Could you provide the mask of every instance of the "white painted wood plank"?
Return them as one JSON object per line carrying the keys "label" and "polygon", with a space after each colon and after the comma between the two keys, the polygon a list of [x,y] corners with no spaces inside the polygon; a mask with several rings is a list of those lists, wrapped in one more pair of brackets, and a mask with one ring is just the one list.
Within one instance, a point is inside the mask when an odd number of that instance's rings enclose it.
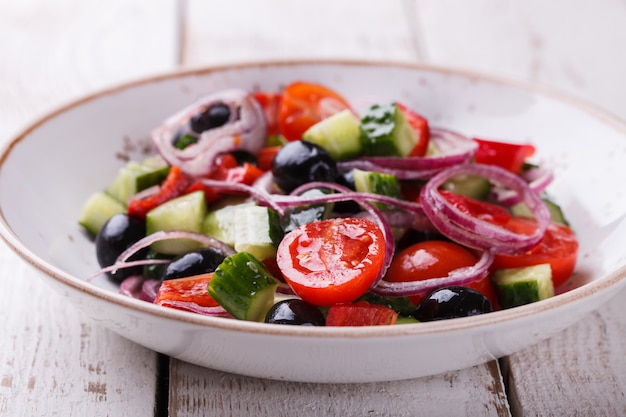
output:
{"label": "white painted wood plank", "polygon": [[626,83],[622,82],[626,69],[626,56],[622,53],[626,38],[626,2],[618,0],[606,0],[599,2],[583,0],[529,0],[525,1],[505,0],[477,0],[470,2],[462,0],[415,0],[416,10],[414,22],[424,60],[438,65],[451,66],[538,83],[590,101],[626,120]]}
{"label": "white painted wood plank", "polygon": [[0,0],[0,98],[0,116],[0,138],[4,138],[53,107],[99,89],[147,75],[160,73],[173,68],[179,61],[179,45],[178,0],[158,0],[147,2],[143,0],[81,1],[66,0],[51,2],[40,0],[11,1]]}
{"label": "white painted wood plank", "polygon": [[407,25],[406,16],[407,1],[397,0],[381,2],[375,0],[347,1],[320,0],[313,2],[295,2],[286,0],[226,1],[188,0],[186,38],[183,54],[183,63],[188,66],[199,66],[219,63],[276,59],[317,58],[382,59],[404,61],[417,59],[417,52],[412,42],[411,26]]}
{"label": "white painted wood plank", "polygon": [[365,384],[325,384],[297,383],[250,378],[205,369],[175,360],[170,368],[170,417],[217,415],[245,417],[269,417],[297,415],[301,417],[338,416],[346,417],[375,416],[411,417],[419,415],[442,416],[510,416],[497,362],[493,362],[487,365],[416,380]]}
{"label": "white painted wood plank", "polygon": [[[0,415],[13,416],[153,416],[157,383],[157,355],[104,329],[84,316],[60,297],[28,266],[2,244],[0,248],[0,279],[2,283],[3,301],[0,305],[0,320],[3,324],[0,334]],[[67,101],[112,84],[172,68],[177,64],[178,54],[174,47],[177,37],[176,0],[162,0],[147,2],[140,0],[82,1],[62,1],[26,0],[17,2],[0,0],[0,139],[5,140],[38,116]]]}
{"label": "white painted wood plank", "polygon": [[515,415],[586,416],[626,416],[626,290],[623,290],[606,306],[557,336],[524,351],[507,358],[506,371],[511,389],[511,405]]}

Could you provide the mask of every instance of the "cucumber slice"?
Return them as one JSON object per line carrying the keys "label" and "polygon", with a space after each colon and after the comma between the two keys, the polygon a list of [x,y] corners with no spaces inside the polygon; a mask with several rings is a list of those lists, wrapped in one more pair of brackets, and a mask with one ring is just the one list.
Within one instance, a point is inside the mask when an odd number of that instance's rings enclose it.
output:
{"label": "cucumber slice", "polygon": [[260,260],[275,256],[278,245],[283,236],[283,232],[278,214],[270,208],[253,205],[255,206],[251,206],[241,207],[235,210],[234,215],[235,220],[234,233],[234,249],[238,252],[248,252]]}
{"label": "cucumber slice", "polygon": [[417,134],[407,121],[403,113],[395,103],[381,105],[375,105],[369,108],[364,114],[361,119],[361,133],[362,153],[373,156],[407,156],[414,148],[418,140]]}
{"label": "cucumber slice", "polygon": [[[333,203],[327,203],[323,204],[315,204],[300,206],[292,210],[284,217],[283,226],[284,233],[288,233],[303,225],[315,221],[327,219],[332,212],[334,205]],[[311,197],[327,195],[329,191],[318,189],[311,189],[301,194],[302,197]]]}
{"label": "cucumber slice", "polygon": [[[158,231],[165,230],[182,230],[196,232],[202,232],[203,221],[206,215],[206,203],[203,191],[197,191],[168,201],[148,212],[146,218],[146,233],[151,234]],[[151,245],[151,249],[162,254],[179,255],[201,247],[201,244],[195,241],[187,239],[172,239],[155,242]]]}
{"label": "cucumber slice", "polygon": [[118,201],[109,195],[102,192],[96,192],[89,197],[83,206],[79,218],[79,224],[85,228],[91,235],[96,236],[106,221],[114,215],[117,214],[126,212],[126,207]]}
{"label": "cucumber slice", "polygon": [[269,272],[263,263],[251,254],[247,252],[240,252],[225,259],[216,269],[208,287],[209,294],[227,311],[236,318],[241,320],[262,321],[274,302],[278,282]]}
{"label": "cucumber slice", "polygon": [[160,156],[156,156],[148,158],[140,163],[136,161],[131,161],[121,168],[112,182],[106,190],[106,193],[125,205],[129,197],[144,189],[157,184],[163,181],[169,171],[169,167]]}
{"label": "cucumber slice", "polygon": [[360,126],[360,120],[353,114],[351,110],[346,109],[331,116],[317,123],[304,132],[302,139],[309,142],[315,143],[325,149],[331,156],[334,160],[339,161],[348,159],[354,157],[360,153],[362,146],[360,137],[361,133]]}
{"label": "cucumber slice", "polygon": [[495,285],[498,294],[499,300],[503,308],[510,308],[542,300],[554,296],[554,289],[550,264],[540,264],[527,267],[496,270],[492,277],[492,281]]}
{"label": "cucumber slice", "polygon": [[458,175],[449,179],[442,184],[442,188],[453,193],[463,195],[483,202],[488,196],[491,190],[491,183],[483,177],[472,175]]}
{"label": "cucumber slice", "polygon": [[[359,192],[371,193],[399,198],[402,198],[400,183],[395,175],[362,170],[358,169],[353,169],[353,177],[356,191]],[[381,209],[389,208],[384,203],[374,203],[374,205]]]}
{"label": "cucumber slice", "polygon": [[[569,227],[569,223],[566,219],[560,206],[550,200],[546,198],[542,198],[548,209],[551,215],[551,219],[553,222],[562,224]],[[532,214],[524,202],[516,204],[510,210],[512,215],[524,217],[533,218]]]}
{"label": "cucumber slice", "polygon": [[203,223],[202,232],[215,238],[229,245],[234,247],[235,243],[235,211],[238,209],[256,205],[250,202],[251,203],[244,203],[225,206],[215,210],[210,211],[206,216]]}

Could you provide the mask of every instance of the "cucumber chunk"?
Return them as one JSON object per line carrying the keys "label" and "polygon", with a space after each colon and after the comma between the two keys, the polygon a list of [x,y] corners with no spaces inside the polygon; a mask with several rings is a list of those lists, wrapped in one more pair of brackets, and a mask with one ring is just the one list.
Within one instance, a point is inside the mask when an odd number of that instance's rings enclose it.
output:
{"label": "cucumber chunk", "polygon": [[418,142],[418,135],[408,122],[404,114],[395,103],[382,105],[375,105],[366,110],[361,119],[361,133],[362,153],[371,156],[408,156]]}
{"label": "cucumber chunk", "polygon": [[106,221],[114,215],[117,214],[126,212],[126,207],[121,203],[109,195],[102,192],[96,192],[89,197],[83,206],[79,218],[79,224],[85,228],[91,235],[96,236]]}
{"label": "cucumber chunk", "polygon": [[[560,206],[555,203],[547,198],[543,197],[542,200],[546,205],[551,215],[551,220],[556,223],[562,224],[569,227],[569,223],[565,217],[562,210]],[[532,214],[524,202],[516,204],[510,210],[512,215],[524,217],[533,218]]]}
{"label": "cucumber chunk", "polygon": [[269,272],[263,263],[251,254],[247,252],[240,252],[225,259],[216,269],[208,287],[209,294],[227,311],[234,317],[241,320],[263,321],[267,313],[274,303],[275,295],[278,282]]}
{"label": "cucumber chunk", "polygon": [[238,252],[249,252],[258,259],[262,260],[276,255],[277,247],[283,236],[283,232],[278,214],[270,208],[253,205],[255,206],[238,207],[234,212],[235,223],[234,228],[234,249]]}
{"label": "cucumber chunk", "polygon": [[449,179],[442,184],[442,188],[453,193],[463,195],[483,202],[488,196],[491,190],[491,185],[490,181],[483,177],[472,175],[457,175]]}
{"label": "cucumber chunk", "polygon": [[[402,195],[399,181],[395,175],[362,170],[358,169],[353,169],[353,177],[356,191],[381,195],[399,198],[402,198]],[[384,203],[374,203],[375,206],[382,209],[389,208]]]}
{"label": "cucumber chunk", "polygon": [[550,264],[540,264],[533,266],[496,270],[492,277],[492,281],[495,285],[498,295],[499,300],[503,308],[510,308],[542,300],[554,296],[554,289]]}
{"label": "cucumber chunk", "polygon": [[238,209],[256,205],[250,201],[249,203],[244,203],[225,206],[208,212],[203,222],[202,232],[219,240],[229,245],[234,247],[235,243],[235,213]]}
{"label": "cucumber chunk", "polygon": [[346,109],[316,123],[303,133],[302,140],[317,144],[326,150],[334,160],[339,161],[351,158],[359,154],[362,147],[360,136],[361,134],[359,118],[353,114],[351,110]]}
{"label": "cucumber chunk", "polygon": [[146,158],[143,162],[131,161],[121,168],[112,182],[106,190],[106,193],[125,205],[129,197],[144,189],[162,182],[169,172],[169,167],[160,156]]}
{"label": "cucumber chunk", "polygon": [[[305,224],[315,221],[327,219],[332,212],[334,205],[333,203],[326,203],[322,204],[314,204],[299,206],[288,212],[283,221],[283,229],[285,234],[290,232]],[[302,197],[311,197],[327,195],[329,191],[318,189],[311,189],[301,194]]]}
{"label": "cucumber chunk", "polygon": [[[196,232],[202,232],[203,221],[206,215],[206,203],[203,191],[198,191],[175,198],[164,203],[148,212],[146,216],[146,231],[148,235],[162,230],[180,230]],[[195,241],[187,239],[172,239],[155,242],[151,245],[151,249],[162,254],[179,255],[201,247],[201,244]]]}

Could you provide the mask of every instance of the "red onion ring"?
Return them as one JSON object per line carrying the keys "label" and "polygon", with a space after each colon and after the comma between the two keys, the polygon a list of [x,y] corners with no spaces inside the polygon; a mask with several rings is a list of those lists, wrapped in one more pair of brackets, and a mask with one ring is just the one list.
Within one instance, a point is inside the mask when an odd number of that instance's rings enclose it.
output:
{"label": "red onion ring", "polygon": [[193,302],[176,300],[164,300],[155,304],[160,306],[177,309],[199,314],[212,316],[225,317],[230,317],[230,314],[225,311],[221,306],[217,306],[209,307],[199,305]]}
{"label": "red onion ring", "polygon": [[443,169],[459,164],[469,162],[475,153],[478,147],[477,143],[464,135],[446,129],[436,128],[431,128],[431,141],[439,152],[435,155],[420,157],[364,157],[359,159],[338,164],[339,168],[344,169],[354,168],[387,173],[395,175],[400,179],[414,179],[429,178]]}
{"label": "red onion ring", "polygon": [[[267,135],[267,123],[263,109],[253,95],[244,90],[236,89],[218,91],[199,100],[166,119],[161,125],[152,131],[152,140],[161,156],[171,165],[178,165],[184,173],[193,177],[200,177],[208,175],[213,167],[213,160],[218,154],[238,149],[246,150],[252,153],[257,153],[265,143]],[[177,149],[173,142],[175,136],[180,129],[186,127],[191,117],[205,110],[215,104],[227,105],[230,111],[230,119],[225,125],[207,130],[197,136],[198,141],[184,149]]]}
{"label": "red onion ring", "polygon": [[486,250],[481,252],[481,256],[475,265],[468,267],[464,267],[453,270],[445,277],[433,278],[419,281],[401,282],[390,282],[383,280],[379,282],[377,286],[371,290],[377,294],[383,296],[396,297],[417,295],[424,292],[429,291],[448,286],[465,286],[473,282],[486,277],[489,273],[489,269],[495,257],[491,251]]}
{"label": "red onion ring", "polygon": [[[525,181],[512,173],[496,166],[472,163],[460,165],[446,169],[431,179],[421,190],[420,198],[425,214],[440,232],[451,239],[466,246],[483,250],[489,250],[495,253],[512,254],[523,252],[535,246],[542,239],[550,219],[550,212],[537,193],[530,189]],[[515,190],[526,204],[538,223],[537,229],[530,235],[518,234],[462,212],[449,202],[439,191],[439,187],[449,178],[461,174],[481,176]]]}
{"label": "red onion ring", "polygon": [[[528,183],[529,187],[538,194],[544,191],[553,180],[554,176],[552,170],[541,168],[535,168],[523,173],[522,176]],[[497,190],[497,189],[492,192],[494,192],[496,201],[500,204],[506,207],[510,207],[521,202],[522,200],[519,194],[514,191],[506,189],[502,190]]]}

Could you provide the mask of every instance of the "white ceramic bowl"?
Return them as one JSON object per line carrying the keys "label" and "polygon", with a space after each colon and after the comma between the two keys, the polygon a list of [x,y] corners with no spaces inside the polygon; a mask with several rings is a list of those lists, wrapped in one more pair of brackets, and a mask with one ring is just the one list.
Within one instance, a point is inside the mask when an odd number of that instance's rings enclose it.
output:
{"label": "white ceramic bowl", "polygon": [[[170,74],[119,86],[90,96],[51,113],[14,138],[3,151],[0,168],[0,233],[9,246],[46,277],[61,294],[99,323],[144,346],[182,360],[229,372],[275,379],[318,382],[366,382],[419,377],[472,366],[518,351],[571,325],[611,297],[624,282],[626,251],[626,200],[624,152],[626,148],[626,125],[588,106],[536,88],[452,70],[415,65],[353,62],[291,62],[238,65]],[[320,82],[353,99],[399,100],[421,111],[432,124],[483,137],[535,143],[539,159],[554,166],[556,178],[549,191],[563,207],[580,240],[579,264],[566,292],[539,303],[481,316],[421,324],[364,328],[312,328],[272,325],[206,317],[164,308],[116,294],[116,288],[104,278],[87,284],[84,279],[98,269],[93,246],[76,222],[83,203],[92,192],[105,187],[128,158],[143,158],[150,130],[169,115],[205,93],[228,87],[274,90],[296,79]]]}

